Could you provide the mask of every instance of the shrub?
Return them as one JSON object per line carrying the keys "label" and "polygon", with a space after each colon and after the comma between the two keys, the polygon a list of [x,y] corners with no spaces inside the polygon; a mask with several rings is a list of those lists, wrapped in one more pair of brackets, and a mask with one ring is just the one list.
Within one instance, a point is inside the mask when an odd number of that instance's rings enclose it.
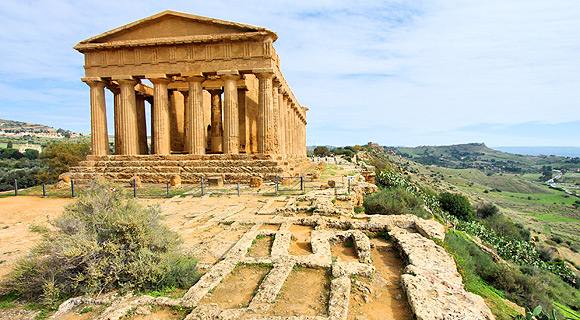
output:
{"label": "shrub", "polygon": [[399,188],[380,189],[379,191],[371,195],[365,196],[363,204],[366,214],[381,214],[385,215],[406,214],[413,214],[426,219],[430,218],[431,216],[425,209],[423,201],[411,192],[399,187]]}
{"label": "shrub", "polygon": [[58,177],[61,173],[68,172],[70,168],[77,165],[79,161],[84,160],[86,156],[90,152],[90,148],[89,144],[85,143],[57,142],[49,142],[46,148],[45,148],[40,156],[42,167],[43,167],[41,171],[35,178],[41,181],[45,181],[49,180],[53,181],[57,181]]}
{"label": "shrub", "polygon": [[488,217],[493,216],[499,213],[499,209],[498,207],[491,203],[483,203],[485,204],[481,204],[477,207],[476,214],[477,212],[477,217],[481,219],[484,219]]}
{"label": "shrub", "polygon": [[50,227],[38,226],[32,230],[41,233],[42,239],[28,255],[18,261],[9,278],[9,285],[26,298],[39,299],[49,303],[73,295],[118,289],[154,290],[169,286],[189,287],[199,279],[195,259],[183,256],[179,250],[180,236],[161,223],[160,209],[156,207],[145,208],[134,200],[129,200],[119,191],[113,191],[110,185],[94,183],[90,186],[89,190],[74,203],[66,207],[63,214],[50,222]]}
{"label": "shrub", "polygon": [[550,239],[556,243],[559,244],[561,244],[563,241],[560,237],[556,236],[552,236]]}
{"label": "shrub", "polygon": [[525,229],[523,225],[514,223],[509,219],[502,214],[496,214],[482,220],[482,223],[489,228],[493,230],[499,235],[508,239],[512,240],[516,240],[531,241],[531,234],[529,230]]}
{"label": "shrub", "polygon": [[446,192],[439,195],[439,200],[441,208],[442,209],[450,214],[459,218],[466,221],[473,220],[474,216],[474,211],[468,199],[464,196],[460,194]]}
{"label": "shrub", "polygon": [[549,247],[542,246],[538,246],[537,250],[539,255],[539,257],[542,261],[546,262],[550,262],[552,261],[554,257],[554,253],[553,252]]}

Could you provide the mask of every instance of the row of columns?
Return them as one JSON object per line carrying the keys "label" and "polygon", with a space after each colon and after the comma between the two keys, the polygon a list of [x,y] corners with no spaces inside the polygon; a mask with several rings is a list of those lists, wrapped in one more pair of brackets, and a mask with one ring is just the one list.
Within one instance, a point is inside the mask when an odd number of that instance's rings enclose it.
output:
{"label": "row of columns", "polygon": [[[91,106],[91,131],[93,150],[93,155],[109,155],[105,96],[105,86],[114,93],[115,154],[126,155],[148,154],[145,114],[145,97],[135,92],[135,85],[140,81],[132,77],[112,77],[116,83],[98,78],[83,78],[90,88]],[[255,69],[254,73],[258,79],[257,152],[265,154],[285,154],[306,156],[305,129],[305,121],[298,110],[299,106],[292,102],[289,95],[275,78],[275,73],[270,69]],[[222,113],[221,88],[207,90],[211,95],[211,108],[210,151],[228,154],[236,154],[240,152],[240,136],[246,137],[245,119],[239,118],[240,110],[239,96],[244,97],[238,90],[237,83],[241,76],[237,70],[224,70],[216,73],[224,81],[223,92],[223,122]],[[206,79],[203,74],[184,77],[189,89],[182,92],[185,99],[184,118],[185,152],[192,154],[206,154],[206,144],[203,108],[203,83]],[[170,102],[168,86],[172,79],[164,74],[145,75],[154,85],[151,114],[152,134],[151,154],[171,154],[170,118]],[[245,108],[245,103],[240,107]]]}

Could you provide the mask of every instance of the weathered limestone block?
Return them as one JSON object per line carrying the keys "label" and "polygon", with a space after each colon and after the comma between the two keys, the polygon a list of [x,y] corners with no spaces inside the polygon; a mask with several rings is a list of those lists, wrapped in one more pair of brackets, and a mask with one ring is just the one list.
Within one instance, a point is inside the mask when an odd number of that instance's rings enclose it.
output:
{"label": "weathered limestone block", "polygon": [[465,291],[461,277],[457,271],[453,258],[442,248],[430,240],[416,233],[411,233],[399,228],[393,228],[389,233],[392,237],[406,259],[409,263],[405,269],[405,274],[401,276],[401,281],[411,307],[418,320],[461,319],[483,319],[490,320],[495,319],[489,308],[485,305],[483,298]]}
{"label": "weathered limestone block", "polygon": [[63,173],[58,176],[58,180],[68,184],[69,183],[71,182],[71,177],[69,173]]}
{"label": "weathered limestone block", "polygon": [[350,279],[348,277],[344,276],[331,281],[331,290],[329,302],[329,319],[335,319],[346,320],[348,315],[348,311],[350,295],[351,285]]}
{"label": "weathered limestone block", "polygon": [[263,179],[259,177],[251,177],[250,180],[250,187],[257,188],[259,188],[261,186]]}
{"label": "weathered limestone block", "polygon": [[375,267],[371,265],[361,263],[353,262],[335,262],[332,266],[332,276],[337,278],[344,276],[356,275],[365,277],[369,277],[373,275],[375,271]]}
{"label": "weathered limestone block", "polygon": [[435,220],[428,220],[417,218],[415,221],[415,228],[424,236],[428,238],[433,238],[438,239],[442,241],[445,239],[445,228],[442,224]]}
{"label": "weathered limestone block", "polygon": [[129,181],[130,186],[133,187],[135,183],[136,185],[136,187],[140,188],[142,185],[142,181],[140,177],[138,176],[134,176],[130,178]]}
{"label": "weathered limestone block", "polygon": [[441,282],[436,276],[426,276],[420,273],[416,275],[410,274],[405,274],[401,276],[401,281],[411,308],[417,320],[438,320],[442,319],[473,320],[491,320],[495,318],[480,296],[467,292],[462,288],[455,287]]}
{"label": "weathered limestone block", "polygon": [[181,181],[182,183],[181,177],[179,175],[175,175],[171,177],[170,182],[170,186],[174,187],[178,187],[181,186]]}
{"label": "weathered limestone block", "polygon": [[223,178],[221,177],[211,177],[207,179],[209,186],[223,186]]}

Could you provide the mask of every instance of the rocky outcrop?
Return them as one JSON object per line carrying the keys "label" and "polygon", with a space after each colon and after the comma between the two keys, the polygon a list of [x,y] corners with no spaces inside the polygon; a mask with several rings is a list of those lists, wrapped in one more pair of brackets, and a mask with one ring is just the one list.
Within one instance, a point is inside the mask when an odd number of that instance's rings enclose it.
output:
{"label": "rocky outcrop", "polygon": [[402,285],[407,295],[408,301],[415,315],[418,320],[439,320],[443,319],[472,320],[490,320],[495,318],[480,296],[467,292],[464,287],[453,258],[442,247],[438,246],[435,242],[416,233],[410,233],[404,229],[394,228],[390,233],[408,263],[401,278]]}

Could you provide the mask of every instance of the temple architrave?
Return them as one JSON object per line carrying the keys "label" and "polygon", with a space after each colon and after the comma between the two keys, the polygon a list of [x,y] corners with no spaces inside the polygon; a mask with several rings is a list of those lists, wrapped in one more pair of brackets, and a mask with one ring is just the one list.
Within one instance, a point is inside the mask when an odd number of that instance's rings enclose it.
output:
{"label": "temple architrave", "polygon": [[[300,105],[280,71],[280,61],[273,46],[278,34],[265,28],[192,15],[173,11],[165,11],[79,42],[74,48],[85,56],[85,77],[81,79],[90,87],[92,154],[70,173],[79,181],[91,179],[98,175],[114,180],[128,179],[137,174],[145,182],[162,182],[174,175],[179,175],[184,182],[197,182],[201,176],[219,176],[232,181],[243,181],[255,176],[270,178],[274,175],[296,174],[306,155],[306,108]],[[114,153],[110,153],[107,123],[107,116],[114,118]],[[114,97],[114,114],[107,115],[105,97],[108,90]],[[147,127],[146,108],[150,108],[150,128]]]}

